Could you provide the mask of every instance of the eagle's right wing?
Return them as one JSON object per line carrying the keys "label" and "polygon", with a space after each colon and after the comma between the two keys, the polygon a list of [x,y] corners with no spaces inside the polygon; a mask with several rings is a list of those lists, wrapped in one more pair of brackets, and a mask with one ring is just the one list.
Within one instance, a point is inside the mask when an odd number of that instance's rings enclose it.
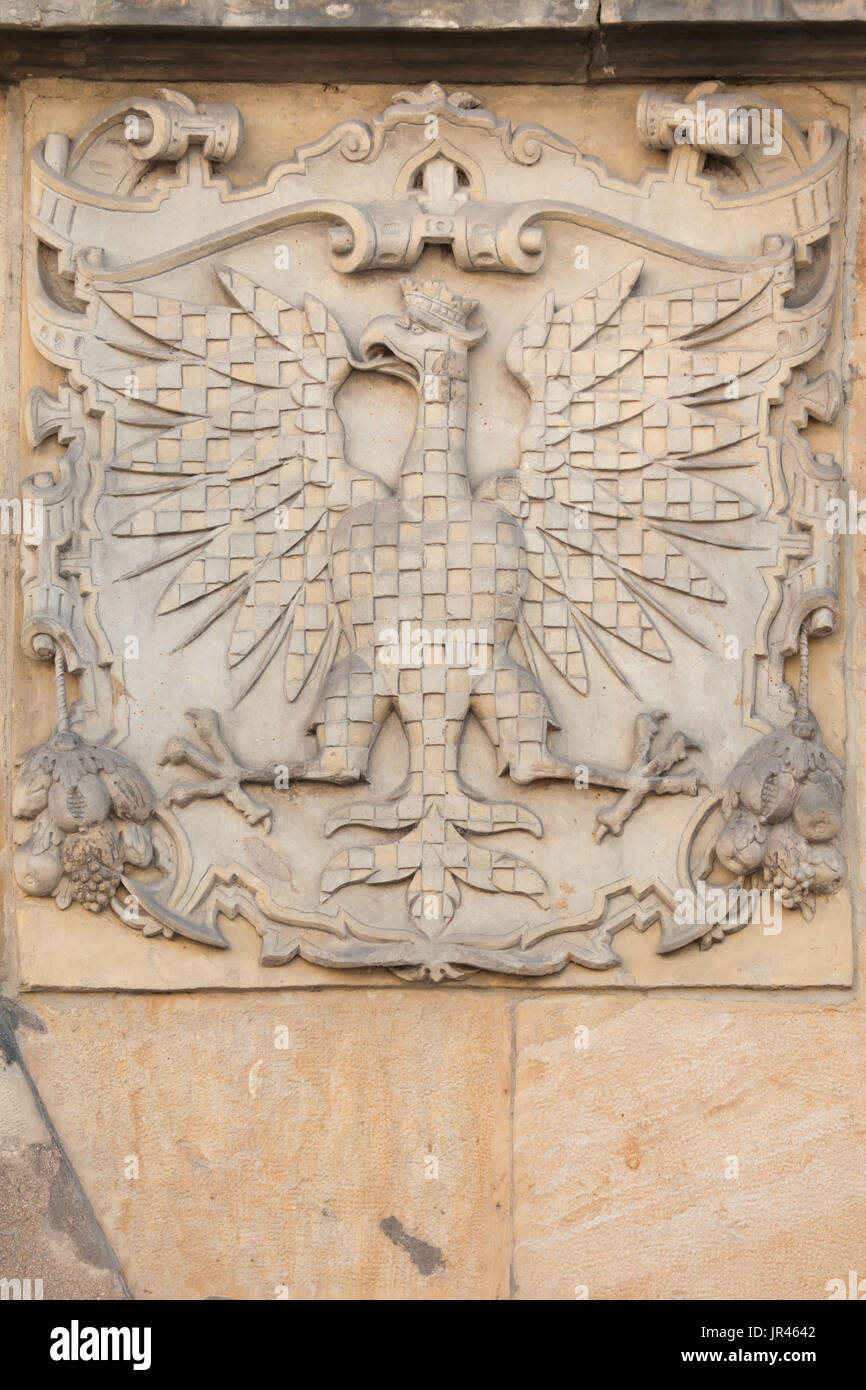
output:
{"label": "eagle's right wing", "polygon": [[[324,676],[333,660],[341,632],[327,577],[329,534],[345,510],[388,492],[379,479],[349,466],[344,455],[344,434],[334,397],[351,370],[350,352],[341,328],[323,304],[309,294],[298,308],[239,272],[224,267],[217,273],[227,298],[221,303],[195,304],[96,282],[98,351],[84,340],[82,367],[114,409],[117,451],[110,462],[113,492],[136,498],[136,507],[113,528],[117,536],[148,539],[147,559],[130,569],[127,579],[161,566],[171,572],[157,612],[186,612],[191,616],[181,646],[192,642],[232,607],[236,610],[227,656],[228,667],[238,670],[237,697],[242,698],[278,653],[284,654],[286,694],[294,700],[316,668]],[[153,557],[153,542],[169,536],[176,542]]]}

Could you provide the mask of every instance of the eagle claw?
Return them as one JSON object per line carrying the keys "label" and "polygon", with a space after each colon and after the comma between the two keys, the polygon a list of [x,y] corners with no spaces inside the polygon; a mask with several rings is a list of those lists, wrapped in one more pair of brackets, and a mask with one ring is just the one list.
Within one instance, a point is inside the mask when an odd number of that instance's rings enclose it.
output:
{"label": "eagle claw", "polygon": [[638,715],[635,724],[634,761],[629,771],[629,787],[611,809],[597,815],[592,837],[600,844],[608,833],[620,835],[627,821],[648,795],[681,794],[696,796],[702,787],[709,788],[709,783],[700,771],[693,769],[678,773],[670,772],[674,766],[688,757],[690,751],[700,749],[697,741],[681,731],[677,731],[660,744],[658,738],[662,722],[669,716],[662,709]]}
{"label": "eagle claw", "polygon": [[243,788],[244,770],[237,762],[223,736],[218,715],[212,710],[193,709],[186,712],[198,740],[197,744],[176,736],[169,739],[159,760],[160,765],[175,765],[186,764],[205,774],[208,780],[190,783],[176,783],[165,793],[164,804],[184,806],[197,799],[222,797],[239,811],[250,826],[261,825],[267,834],[271,829],[273,817],[269,806],[250,797]]}

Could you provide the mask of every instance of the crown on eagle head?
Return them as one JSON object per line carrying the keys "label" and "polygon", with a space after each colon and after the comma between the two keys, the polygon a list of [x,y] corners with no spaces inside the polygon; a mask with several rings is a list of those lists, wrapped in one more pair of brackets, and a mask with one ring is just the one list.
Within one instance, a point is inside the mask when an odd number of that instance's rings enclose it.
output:
{"label": "crown on eagle head", "polygon": [[466,330],[468,319],[478,305],[478,300],[465,298],[450,291],[443,281],[426,280],[423,284],[404,277],[399,281],[409,317],[431,328]]}

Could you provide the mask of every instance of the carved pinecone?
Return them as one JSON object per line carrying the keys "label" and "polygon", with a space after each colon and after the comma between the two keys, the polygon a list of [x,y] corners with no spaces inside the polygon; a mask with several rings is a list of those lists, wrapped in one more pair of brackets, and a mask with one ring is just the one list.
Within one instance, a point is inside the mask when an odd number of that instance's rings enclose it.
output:
{"label": "carved pinecone", "polygon": [[69,879],[73,898],[92,912],[99,912],[109,905],[119,885],[121,868],[120,847],[114,832],[105,827],[96,827],[90,830],[67,836],[62,846],[62,862]]}

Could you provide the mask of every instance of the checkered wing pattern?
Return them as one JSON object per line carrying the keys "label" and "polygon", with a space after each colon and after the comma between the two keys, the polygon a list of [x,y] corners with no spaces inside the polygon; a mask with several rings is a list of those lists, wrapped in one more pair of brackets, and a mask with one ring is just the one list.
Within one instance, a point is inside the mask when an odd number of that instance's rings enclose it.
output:
{"label": "checkered wing pattern", "polygon": [[759,462],[769,389],[785,367],[768,347],[767,318],[773,315],[773,272],[769,269],[724,276],[710,283],[646,297],[633,293],[644,263],[638,259],[580,299],[557,309],[549,292],[511,340],[506,361],[531,398],[519,470],[492,476],[483,489],[521,517],[529,542],[530,583],[523,611],[522,637],[531,663],[542,649],[578,691],[587,691],[584,645],[590,643],[628,685],[630,681],[619,657],[629,649],[666,662],[672,658],[657,619],[662,616],[689,631],[666,601],[666,592],[722,604],[726,597],[702,564],[702,547],[742,545],[738,524],[756,512],[751,502],[710,475]]}
{"label": "checkered wing pattern", "polygon": [[247,691],[278,652],[284,655],[287,695],[294,700],[318,665],[324,675],[340,639],[336,611],[330,601],[327,570],[329,532],[345,509],[385,494],[381,481],[346,464],[343,428],[335,406],[335,394],[351,370],[346,339],[330,312],[310,294],[298,308],[234,270],[218,271],[227,302],[203,305],[98,284],[100,338],[113,349],[112,364],[92,372],[103,394],[110,393],[117,425],[113,474],[115,492],[137,497],[137,506],[114,527],[115,535],[150,538],[149,559],[128,578],[161,566],[171,567],[159,612],[189,611],[190,622],[182,645],[192,642],[231,608],[236,611],[226,659],[237,672],[239,698]]}

